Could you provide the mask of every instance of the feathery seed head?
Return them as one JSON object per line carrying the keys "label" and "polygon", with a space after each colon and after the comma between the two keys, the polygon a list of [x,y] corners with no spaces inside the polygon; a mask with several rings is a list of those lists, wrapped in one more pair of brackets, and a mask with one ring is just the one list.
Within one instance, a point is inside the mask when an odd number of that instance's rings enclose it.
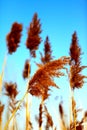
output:
{"label": "feathery seed head", "polygon": [[25,79],[29,77],[30,71],[30,65],[29,60],[26,60],[24,67],[23,74],[23,78]]}
{"label": "feathery seed head", "polygon": [[19,46],[21,36],[22,28],[22,24],[20,24],[16,22],[14,23],[13,24],[11,30],[11,32],[7,34],[6,40],[7,40],[8,53],[11,54],[16,51],[18,46]]}
{"label": "feathery seed head", "polygon": [[12,82],[9,83],[5,82],[6,95],[10,97],[11,98],[15,98],[16,97],[18,93],[17,88],[17,84],[15,83],[10,83]]}
{"label": "feathery seed head", "polygon": [[64,57],[60,58],[60,59],[49,62],[44,65],[39,69],[38,69],[34,75],[31,79],[29,83],[29,86],[28,91],[33,95],[38,97],[41,96],[44,98],[44,97],[46,93],[46,99],[49,94],[48,93],[48,91],[50,86],[53,86],[58,88],[58,87],[55,83],[53,79],[55,77],[59,77],[64,75],[64,73],[59,71],[61,70],[59,69],[63,69],[65,67],[63,66],[69,63],[69,57]]}
{"label": "feathery seed head", "polygon": [[40,19],[38,19],[38,16],[36,12],[33,17],[32,22],[31,21],[30,26],[28,30],[28,36],[26,42],[26,46],[30,51],[30,53],[32,57],[36,57],[36,53],[35,52],[38,48],[38,47],[41,42],[41,37],[39,36],[41,32],[41,28]]}

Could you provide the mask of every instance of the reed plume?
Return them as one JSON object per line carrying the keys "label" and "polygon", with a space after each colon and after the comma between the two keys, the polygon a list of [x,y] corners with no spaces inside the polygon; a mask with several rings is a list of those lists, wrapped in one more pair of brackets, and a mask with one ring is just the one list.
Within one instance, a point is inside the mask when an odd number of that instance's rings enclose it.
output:
{"label": "reed plume", "polygon": [[17,88],[17,84],[15,83],[10,82],[10,83],[5,82],[4,86],[5,86],[6,91],[5,95],[6,95],[12,99],[12,98],[16,98],[16,97],[18,93]]}
{"label": "reed plume", "polygon": [[49,91],[50,89],[49,87],[51,86],[58,87],[53,80],[54,77],[57,77],[64,76],[64,73],[59,71],[61,70],[59,69],[64,69],[64,66],[68,64],[69,62],[69,57],[61,57],[60,59],[49,62],[44,65],[39,69],[38,69],[34,75],[30,80],[29,85],[28,92],[33,95],[39,97],[39,96],[43,97],[43,100],[47,99],[49,95],[48,93],[48,89]]}
{"label": "reed plume", "polygon": [[29,60],[26,60],[25,63],[23,73],[23,77],[24,79],[29,78],[30,70],[30,64]]}
{"label": "reed plume", "polygon": [[21,36],[22,28],[22,24],[20,24],[16,22],[14,22],[12,26],[11,31],[12,32],[8,33],[6,38],[7,42],[8,53],[11,54],[16,51],[19,46]]}
{"label": "reed plume", "polygon": [[72,89],[79,88],[81,88],[83,86],[84,82],[84,78],[87,78],[87,76],[82,75],[81,73],[83,69],[87,67],[87,66],[81,66],[81,56],[82,52],[81,54],[81,48],[79,46],[76,32],[74,32],[72,36],[72,40],[70,48],[70,58],[71,56],[70,65],[70,85]]}
{"label": "reed plume", "polygon": [[51,61],[53,59],[52,54],[51,46],[49,41],[49,37],[47,36],[45,41],[44,44],[44,54],[43,56],[41,52],[40,55],[41,53],[41,60],[43,64],[44,64]]}
{"label": "reed plume", "polygon": [[74,96],[74,89],[77,88],[82,88],[83,85],[85,81],[84,82],[84,78],[87,78],[87,76],[83,75],[82,74],[82,70],[87,67],[87,66],[81,66],[81,56],[82,52],[81,54],[81,49],[78,43],[77,33],[75,31],[72,36],[72,39],[70,49],[70,58],[71,56],[70,65],[70,74],[69,72],[70,87],[72,92],[71,99],[71,107],[72,105],[71,110],[71,123],[69,124],[73,124],[72,127],[73,125],[75,130],[77,129],[76,126],[76,122],[77,118],[76,113],[76,106],[77,105],[73,106],[73,103],[75,103]]}
{"label": "reed plume", "polygon": [[38,47],[41,42],[41,36],[40,38],[41,28],[40,19],[38,19],[38,17],[37,13],[35,13],[32,19],[32,23],[31,21],[28,31],[28,36],[26,42],[26,46],[28,50],[29,48],[30,52],[30,53],[32,57],[36,57],[36,52],[35,52],[38,48]]}
{"label": "reed plume", "polygon": [[16,97],[18,94],[17,88],[17,84],[15,83],[10,82],[10,83],[5,82],[4,86],[5,86],[6,93],[4,94],[7,95],[9,98],[9,108],[12,114],[13,112],[16,108],[16,103],[17,105],[18,101],[16,101]]}

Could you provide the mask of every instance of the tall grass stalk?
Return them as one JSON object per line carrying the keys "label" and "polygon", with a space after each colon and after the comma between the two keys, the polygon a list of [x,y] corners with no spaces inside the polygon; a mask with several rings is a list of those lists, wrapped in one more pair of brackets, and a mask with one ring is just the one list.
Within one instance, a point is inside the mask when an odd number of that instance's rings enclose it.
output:
{"label": "tall grass stalk", "polygon": [[13,125],[12,123],[13,127],[12,125],[12,130],[15,130],[15,115],[13,118]]}
{"label": "tall grass stalk", "polygon": [[2,130],[2,119],[0,119],[0,130]]}
{"label": "tall grass stalk", "polygon": [[59,121],[61,130],[67,130],[67,129],[64,124],[62,120],[60,119]]}
{"label": "tall grass stalk", "polygon": [[[76,130],[76,123],[77,119],[76,114],[76,104],[74,107],[72,104],[73,108],[72,107],[73,114],[73,118],[74,126],[74,130]],[[72,100],[75,102],[74,98],[74,94],[73,92]],[[73,91],[73,90],[72,89],[72,91]]]}
{"label": "tall grass stalk", "polygon": [[73,93],[72,92],[71,87],[69,87],[70,93],[70,98],[69,96],[70,103],[69,103],[70,115],[70,123],[71,125],[73,121],[73,117],[72,114],[73,116],[72,109],[72,97]]}
{"label": "tall grass stalk", "polygon": [[[71,86],[69,86],[69,128],[70,130],[70,125],[71,125],[73,121],[73,117],[72,106],[72,102],[73,92]],[[70,75],[67,68],[66,67],[66,72],[68,76],[68,82],[70,82]]]}
{"label": "tall grass stalk", "polygon": [[40,127],[39,130],[42,130],[42,127]]}
{"label": "tall grass stalk", "polygon": [[2,71],[0,75],[0,95],[1,97],[2,87],[3,80],[5,68],[7,59],[7,53],[4,58],[4,61],[2,67]]}
{"label": "tall grass stalk", "polygon": [[74,109],[74,130],[76,130],[76,113]]}
{"label": "tall grass stalk", "polygon": [[[29,127],[30,119],[30,114],[29,107],[29,103],[28,99],[29,93],[27,93],[26,96],[26,130],[30,130],[30,125]],[[27,91],[29,87],[29,83],[30,73],[28,76],[27,86],[26,84],[27,88],[26,86],[26,91]],[[29,69],[29,68],[28,67],[28,69]],[[29,73],[29,70],[28,71]]]}
{"label": "tall grass stalk", "polygon": [[76,107],[74,103],[75,103],[74,97],[74,93],[73,89],[70,88],[71,92],[69,93],[71,94],[70,98],[71,96],[70,101],[70,126],[73,122],[74,124],[74,130],[76,130],[76,119],[77,121],[76,112]]}
{"label": "tall grass stalk", "polygon": [[[17,123],[16,116],[14,116],[12,122],[12,130],[18,130]],[[9,129],[8,128],[8,130],[9,130]]]}
{"label": "tall grass stalk", "polygon": [[28,94],[27,92],[26,99],[26,130],[29,130],[29,124],[30,118],[29,105],[28,98]]}

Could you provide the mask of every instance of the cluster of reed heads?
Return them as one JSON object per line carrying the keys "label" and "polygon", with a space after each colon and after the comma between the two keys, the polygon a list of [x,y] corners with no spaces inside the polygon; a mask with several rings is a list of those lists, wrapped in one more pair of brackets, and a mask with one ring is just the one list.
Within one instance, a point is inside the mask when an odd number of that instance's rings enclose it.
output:
{"label": "cluster of reed heads", "polygon": [[[84,80],[87,76],[83,75],[82,74],[82,70],[86,68],[87,66],[82,66],[81,63],[81,56],[82,54],[81,49],[78,43],[77,33],[75,32],[73,33],[70,47],[69,52],[69,56],[63,56],[58,59],[54,60],[54,58],[52,54],[51,46],[48,35],[46,38],[44,42],[44,46],[43,53],[40,52],[40,59],[41,63],[37,63],[35,64],[39,67],[38,68],[32,77],[30,77],[31,69],[31,62],[32,58],[37,58],[36,52],[39,48],[40,43],[41,45],[42,39],[40,35],[42,31],[41,28],[40,19],[38,19],[38,17],[37,13],[35,13],[28,29],[26,43],[26,48],[29,50],[30,54],[30,59],[26,59],[25,62],[24,69],[22,75],[25,81],[26,78],[27,80],[26,92],[22,98],[23,99],[17,100],[16,98],[19,93],[17,89],[17,83],[9,82],[5,82],[4,83],[2,74],[5,74],[5,65],[0,76],[0,101],[0,130],[19,130],[16,120],[17,111],[21,109],[21,106],[25,100],[25,107],[24,105],[26,112],[26,124],[25,129],[27,130],[31,130],[36,128],[33,128],[33,122],[31,121],[29,107],[29,95],[36,96],[37,98],[41,98],[41,102],[39,108],[39,113],[38,117],[35,118],[38,124],[38,130],[67,130],[86,130],[87,128],[85,124],[87,123],[87,112],[84,112],[83,118],[82,118],[79,122],[77,117],[79,109],[77,109],[76,104],[76,102],[74,96],[74,90],[77,89],[82,88],[84,84],[85,80]],[[58,106],[58,110],[60,114],[60,121],[59,119],[60,128],[54,125],[54,122],[52,116],[49,112],[47,107],[45,103],[47,99],[49,99],[51,87],[56,87],[54,88],[58,90],[59,86],[55,83],[54,79],[55,77],[60,78],[62,77],[60,76],[67,76],[69,80],[69,84],[70,84],[69,88],[71,92],[70,99],[70,105],[69,109],[70,117],[70,122],[67,126],[64,116],[65,115],[64,110],[62,103],[62,101]],[[16,52],[20,44],[21,39],[20,41],[22,35],[23,25],[16,22],[12,24],[11,32],[7,34],[6,39],[7,47],[8,51],[7,56],[8,54],[12,55],[15,51]],[[3,121],[2,119],[5,107],[7,107],[2,102],[2,98],[4,98],[4,96],[8,96],[9,100],[8,107],[9,114],[5,124],[3,127]],[[43,115],[45,116],[45,122],[44,124]],[[5,91],[3,94],[3,90]]]}

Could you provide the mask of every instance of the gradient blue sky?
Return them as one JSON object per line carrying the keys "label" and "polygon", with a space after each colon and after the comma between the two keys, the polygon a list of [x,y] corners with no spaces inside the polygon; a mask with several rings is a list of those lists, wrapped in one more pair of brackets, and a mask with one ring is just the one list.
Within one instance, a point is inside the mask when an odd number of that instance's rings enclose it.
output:
{"label": "gradient blue sky", "polygon": [[[27,36],[27,28],[28,28],[33,16],[35,12],[37,12],[41,22],[42,26],[41,25],[42,31],[41,36],[43,41],[42,42],[39,48],[41,52],[43,47],[43,42],[48,34],[50,41],[55,59],[60,57],[63,56],[68,56],[69,54],[69,49],[73,32],[76,31],[78,37],[78,41],[82,49],[82,52],[84,52],[84,55],[82,55],[82,61],[83,65],[87,65],[87,1],[85,0],[34,0],[30,0],[32,1],[26,0],[12,0],[14,1],[8,0],[0,0],[0,51],[0,71],[1,71],[3,60],[7,49],[6,44],[6,35],[10,32],[11,26],[15,21],[23,24],[23,29],[21,41],[20,46],[21,47],[17,49],[17,52],[8,57],[5,73],[5,80],[10,81],[16,81],[18,84],[20,92],[22,90],[23,92],[25,83],[23,80],[22,76],[22,72],[25,60],[29,58],[29,54],[28,50],[26,50],[25,44]],[[85,102],[87,98],[87,83],[83,88],[77,92],[76,93],[76,97],[85,109],[87,109],[87,104],[86,106]],[[62,86],[58,93],[57,94],[55,89],[53,92],[54,92],[53,96],[51,100],[54,101],[56,95],[67,95],[63,98],[66,100],[65,97],[67,96],[68,90],[66,87],[69,84],[65,82],[68,79],[63,79],[65,80],[59,80],[59,84]],[[87,76],[87,69],[85,73]],[[32,71],[35,72],[34,68]],[[52,103],[49,100],[50,104]],[[39,55],[39,53],[36,54]]]}

